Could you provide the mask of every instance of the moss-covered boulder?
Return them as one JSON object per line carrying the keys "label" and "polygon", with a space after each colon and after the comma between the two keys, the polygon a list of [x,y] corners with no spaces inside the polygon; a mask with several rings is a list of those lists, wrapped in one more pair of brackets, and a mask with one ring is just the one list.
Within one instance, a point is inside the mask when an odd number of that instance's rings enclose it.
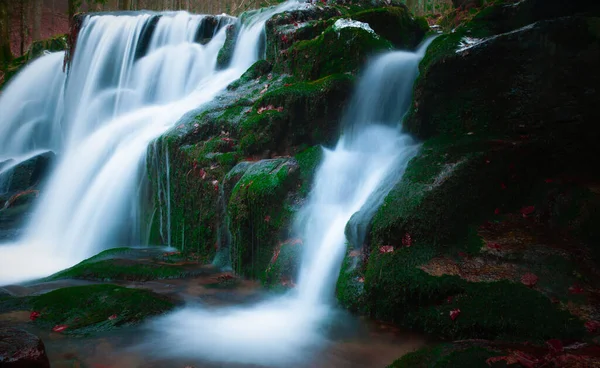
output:
{"label": "moss-covered boulder", "polygon": [[237,36],[239,32],[239,24],[235,23],[226,26],[226,38],[225,42],[223,46],[219,52],[217,58],[217,69],[224,69],[228,67],[232,60],[236,45]]}
{"label": "moss-covered boulder", "polygon": [[39,317],[34,322],[41,327],[58,329],[66,333],[87,334],[116,328],[120,326],[138,323],[147,318],[167,312],[174,307],[174,303],[165,297],[143,289],[133,289],[107,284],[61,288],[30,299],[29,303],[32,310],[39,313]]}
{"label": "moss-covered boulder", "polygon": [[183,255],[179,253],[162,253],[159,249],[155,250],[151,249],[116,248],[104,251],[68,269],[59,272],[45,279],[51,281],[63,279],[77,279],[97,281],[143,281],[189,277],[210,272],[198,266],[196,254]]}
{"label": "moss-covered boulder", "polygon": [[396,48],[403,49],[414,49],[423,39],[429,28],[426,20],[422,18],[414,19],[406,7],[403,6],[399,7],[390,7],[364,10],[351,15],[352,19],[369,24],[372,29],[379,35],[390,41]]}
{"label": "moss-covered boulder", "polygon": [[311,82],[290,83],[266,93],[255,103],[253,109],[239,126],[240,146],[241,151],[246,155],[262,154],[266,151],[271,153],[286,154],[295,153],[292,149],[296,147],[305,147],[319,143],[332,144],[338,132],[338,120],[350,96],[354,81],[353,77],[343,74],[337,74]]}
{"label": "moss-covered boulder", "polygon": [[299,172],[297,163],[292,159],[274,159],[260,161],[249,166],[233,188],[227,207],[227,210],[232,238],[231,253],[233,269],[239,274],[254,278],[263,277],[274,254],[279,239],[287,239],[285,225],[289,225],[290,217],[292,212],[290,204],[285,198],[296,189],[298,184]]}
{"label": "moss-covered boulder", "polygon": [[277,55],[274,65],[274,70],[292,74],[302,79],[315,80],[332,74],[348,72],[356,73],[369,57],[381,52],[392,50],[392,43],[378,35],[364,23],[358,23],[343,19],[339,19],[316,38],[295,43],[290,47]]}

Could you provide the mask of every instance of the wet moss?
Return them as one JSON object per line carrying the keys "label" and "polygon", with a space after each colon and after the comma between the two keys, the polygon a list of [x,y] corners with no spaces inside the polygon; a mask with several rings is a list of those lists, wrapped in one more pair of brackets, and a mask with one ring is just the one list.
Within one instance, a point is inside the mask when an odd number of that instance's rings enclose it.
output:
{"label": "wet moss", "polygon": [[[551,338],[579,338],[583,336],[583,322],[565,311],[561,310],[542,294],[523,285],[505,281],[485,283],[472,283],[455,276],[434,277],[417,268],[441,252],[433,247],[424,245],[418,245],[408,248],[403,248],[390,253],[383,254],[373,251],[370,256],[365,276],[365,301],[372,317],[395,322],[410,328],[414,328],[439,337],[452,339],[473,338],[501,339],[522,341],[529,340],[541,341]],[[460,309],[460,316],[454,321],[449,317],[450,310]]]}
{"label": "wet moss", "polygon": [[189,275],[190,272],[176,266],[159,265],[120,259],[115,259],[111,260],[105,260],[77,265],[67,270],[58,273],[48,278],[48,280],[71,279],[78,279],[104,281],[146,281],[160,279],[180,278]]}
{"label": "wet moss", "polygon": [[239,25],[236,23],[227,26],[226,31],[226,39],[224,44],[217,56],[217,69],[226,69],[230,64],[232,60],[236,45],[237,36],[239,32]]}
{"label": "wet moss", "polygon": [[301,187],[299,190],[299,194],[304,197],[307,196],[310,191],[314,176],[323,156],[323,148],[320,146],[313,146],[302,151],[295,156],[296,161],[298,162],[300,173]]}
{"label": "wet moss", "polygon": [[404,7],[387,7],[383,8],[371,9],[361,11],[352,15],[351,18],[369,24],[376,33],[390,41],[396,48],[403,49],[414,49],[422,40],[429,29],[427,22],[418,21],[413,19],[409,11]]}
{"label": "wet moss", "polygon": [[292,240],[282,243],[275,251],[274,255],[271,259],[270,263],[265,272],[262,281],[265,286],[277,286],[282,284],[291,285],[297,281],[302,252],[302,245]]}
{"label": "wet moss", "polygon": [[343,74],[336,74],[311,82],[290,83],[278,88],[270,90],[255,102],[252,112],[239,124],[240,148],[244,155],[262,154],[266,151],[282,154],[292,154],[296,152],[303,146],[321,143],[332,143],[338,130],[338,121],[352,90],[354,78]]}
{"label": "wet moss", "polygon": [[232,257],[233,269],[239,274],[247,277],[259,279],[263,277],[272,258],[278,242],[280,238],[286,239],[283,233],[291,218],[291,209],[285,199],[289,193],[296,185],[298,178],[297,164],[293,160],[285,159],[275,159],[259,161],[248,168],[233,189],[227,207],[232,237]]}
{"label": "wet moss", "polygon": [[31,305],[33,310],[40,312],[40,317],[34,322],[43,327],[52,327],[58,325],[65,325],[69,326],[63,333],[87,334],[116,328],[120,326],[138,323],[147,318],[167,312],[174,307],[174,303],[165,297],[143,289],[131,289],[109,284],[81,286],[63,288],[32,298]]}
{"label": "wet moss", "polygon": [[[434,347],[423,348],[415,352],[407,354],[400,359],[391,364],[388,368],[486,368],[491,366],[486,363],[487,359],[498,355],[498,352],[485,348],[479,347],[457,348],[450,345],[438,345]],[[491,365],[492,367],[503,366],[503,363]]]}
{"label": "wet moss", "polygon": [[315,80],[332,74],[349,72],[355,74],[365,62],[369,56],[392,49],[392,44],[387,40],[361,28],[348,27],[337,30],[332,25],[316,38],[295,43],[284,52],[279,53],[274,66],[275,70],[291,74],[306,80]]}

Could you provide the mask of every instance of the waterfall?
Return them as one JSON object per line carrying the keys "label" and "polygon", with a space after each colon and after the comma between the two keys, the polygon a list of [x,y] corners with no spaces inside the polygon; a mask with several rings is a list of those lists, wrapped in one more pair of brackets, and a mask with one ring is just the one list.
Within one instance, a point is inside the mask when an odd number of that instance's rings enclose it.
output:
{"label": "waterfall", "polygon": [[189,307],[157,320],[150,328],[155,334],[143,347],[150,349],[149,353],[167,357],[192,357],[197,359],[271,366],[293,366],[311,363],[305,361],[311,350],[323,347],[327,340],[321,331],[325,322],[336,311],[331,308],[333,292],[346,246],[345,227],[354,214],[361,213],[361,221],[368,222],[394,184],[401,178],[410,159],[418,152],[419,144],[410,137],[402,133],[400,124],[410,104],[413,85],[418,72],[418,66],[431,40],[427,40],[415,53],[399,51],[386,54],[373,61],[361,79],[346,116],[343,120],[343,133],[334,150],[325,150],[324,158],[317,171],[313,187],[306,204],[297,216],[296,229],[305,247],[297,289],[288,294],[250,307],[221,308],[217,310]]}
{"label": "waterfall", "polygon": [[42,191],[41,196],[23,237],[14,243],[0,245],[0,285],[45,276],[70,266],[106,248],[127,244],[127,240],[134,239],[132,231],[138,232],[131,220],[132,208],[139,205],[136,195],[148,145],[175,125],[185,113],[210,101],[229,84],[240,77],[258,58],[262,49],[264,24],[273,14],[301,6],[298,2],[290,1],[254,16],[239,32],[231,66],[224,70],[217,70],[217,56],[226,39],[225,27],[237,19],[220,15],[219,28],[207,44],[195,43],[206,16],[192,15],[186,12],[150,13],[123,15],[91,15],[86,17],[80,30],[74,55],[67,75],[62,70],[63,52],[47,55],[27,66],[6,88],[0,96],[0,162],[7,161],[13,166],[40,150],[52,150],[59,153],[59,160]]}

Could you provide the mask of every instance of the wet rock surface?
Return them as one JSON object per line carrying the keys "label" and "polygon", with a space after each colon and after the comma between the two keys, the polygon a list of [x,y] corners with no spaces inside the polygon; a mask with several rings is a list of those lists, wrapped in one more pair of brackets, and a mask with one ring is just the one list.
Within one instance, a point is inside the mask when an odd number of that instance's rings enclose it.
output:
{"label": "wet rock surface", "polygon": [[0,327],[0,366],[8,368],[49,368],[50,366],[43,342],[38,337],[23,330],[12,328],[4,328]]}

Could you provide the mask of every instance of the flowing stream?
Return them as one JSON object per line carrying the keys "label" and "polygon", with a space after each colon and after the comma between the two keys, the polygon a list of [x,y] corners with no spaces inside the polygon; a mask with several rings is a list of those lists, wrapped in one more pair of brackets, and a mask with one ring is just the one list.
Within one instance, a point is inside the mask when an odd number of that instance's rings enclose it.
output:
{"label": "flowing stream", "polygon": [[27,66],[6,88],[0,96],[0,162],[9,161],[3,167],[3,172],[41,151],[50,150],[58,152],[60,159],[44,189],[23,237],[14,243],[0,245],[0,285],[43,277],[70,266],[102,250],[120,244],[139,245],[139,232],[135,225],[139,199],[135,196],[148,145],[173,126],[185,113],[210,101],[229,84],[240,77],[261,55],[264,24],[273,14],[305,5],[293,0],[255,15],[245,23],[239,33],[231,64],[225,71],[217,69],[217,56],[226,39],[226,26],[238,20],[228,16],[218,16],[219,24],[211,40],[203,45],[195,42],[198,30],[206,16],[178,12],[155,14],[114,15],[88,16],[82,25],[71,66],[67,74],[62,72],[64,53],[46,55]]}

